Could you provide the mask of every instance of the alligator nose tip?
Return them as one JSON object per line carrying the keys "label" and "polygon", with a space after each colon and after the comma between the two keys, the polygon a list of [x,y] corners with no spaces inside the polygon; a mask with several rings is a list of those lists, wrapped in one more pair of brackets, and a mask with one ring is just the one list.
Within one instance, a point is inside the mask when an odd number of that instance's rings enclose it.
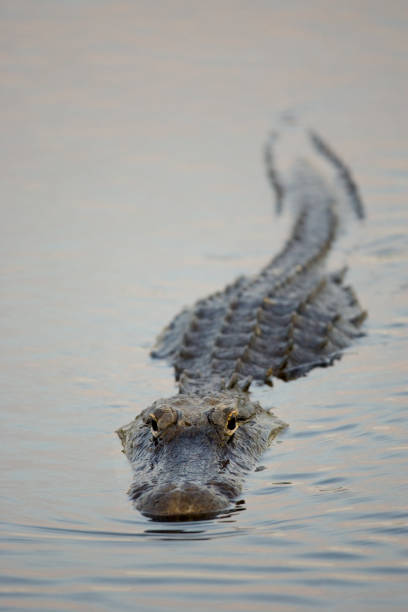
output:
{"label": "alligator nose tip", "polygon": [[181,487],[161,487],[143,495],[138,500],[137,507],[142,513],[151,518],[158,520],[166,520],[171,521],[209,518],[228,507],[228,499],[223,495],[204,487],[192,484]]}

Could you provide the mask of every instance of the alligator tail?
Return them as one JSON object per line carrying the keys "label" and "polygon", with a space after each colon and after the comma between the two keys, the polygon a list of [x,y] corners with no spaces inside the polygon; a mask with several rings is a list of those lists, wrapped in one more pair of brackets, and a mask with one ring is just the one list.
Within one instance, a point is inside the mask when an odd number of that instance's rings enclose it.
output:
{"label": "alligator tail", "polygon": [[[343,284],[345,270],[335,273],[328,273],[325,268],[326,257],[337,234],[339,213],[334,192],[320,174],[307,161],[297,164],[289,180],[283,181],[276,168],[273,148],[271,142],[265,150],[268,177],[275,194],[278,213],[288,199],[297,213],[291,234],[283,249],[254,278],[242,277],[221,291],[201,300],[178,315],[162,333],[152,356],[166,359],[173,365],[180,392],[202,392],[206,389],[213,390],[224,385],[248,390],[252,380],[271,385],[274,377],[286,381],[304,375],[314,367],[331,365],[360,333],[360,327],[366,315],[360,306],[353,290]],[[347,167],[319,136],[313,133],[310,137],[313,146],[336,170],[358,217],[363,217],[363,208],[357,188]]]}
{"label": "alligator tail", "polygon": [[309,134],[310,140],[316,151],[326,159],[334,168],[345,193],[348,197],[352,208],[359,219],[365,218],[364,206],[356,183],[349,168],[320,135],[310,129]]}

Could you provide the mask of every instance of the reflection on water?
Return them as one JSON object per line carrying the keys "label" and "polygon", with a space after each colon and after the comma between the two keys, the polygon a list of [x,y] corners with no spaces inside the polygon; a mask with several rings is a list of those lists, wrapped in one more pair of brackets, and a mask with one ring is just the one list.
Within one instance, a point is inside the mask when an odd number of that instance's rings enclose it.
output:
{"label": "reflection on water", "polygon": [[[231,3],[227,0],[200,6],[178,0],[169,8],[166,4],[29,1],[1,3],[2,139],[0,366],[2,396],[0,594],[5,610],[175,610],[180,608],[264,611],[296,608],[404,610],[407,602],[408,549],[406,332],[408,319],[406,264],[408,254],[407,221],[406,20],[404,3],[348,2],[335,6],[320,2]],[[256,391],[257,399],[288,424],[246,482],[242,505],[213,520],[175,524],[154,522],[134,511],[126,495],[131,473],[113,431],[152,401],[174,392],[171,372],[165,365],[149,361],[148,352],[157,332],[183,306],[231,281],[237,274],[256,272],[284,240],[290,220],[275,220],[261,162],[261,142],[280,109],[291,109],[328,138],[353,169],[367,206],[367,221],[339,242],[335,258],[350,263],[349,279],[370,314],[366,334],[334,368],[317,371],[298,381]]]}

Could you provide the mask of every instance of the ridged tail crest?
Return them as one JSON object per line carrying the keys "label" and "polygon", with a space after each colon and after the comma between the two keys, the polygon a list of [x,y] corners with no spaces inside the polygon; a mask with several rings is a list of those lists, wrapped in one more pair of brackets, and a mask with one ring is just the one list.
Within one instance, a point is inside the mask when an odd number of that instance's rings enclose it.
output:
{"label": "ridged tail crest", "polygon": [[[326,366],[332,364],[360,333],[360,327],[366,313],[362,310],[352,289],[343,284],[345,270],[335,273],[327,273],[325,266],[326,257],[336,237],[338,225],[338,209],[334,192],[316,170],[306,162],[297,163],[293,172],[291,180],[285,185],[275,165],[273,142],[265,149],[265,158],[269,180],[275,194],[278,213],[286,201],[290,200],[296,216],[291,234],[283,249],[254,277],[241,277],[223,290],[197,302],[194,306],[182,311],[162,333],[151,356],[165,359],[173,366],[181,393],[237,386],[244,390],[248,389],[252,380],[271,385],[274,377],[287,381],[303,375],[316,366]],[[357,187],[347,167],[319,135],[311,132],[310,139],[317,152],[325,157],[339,175],[357,216],[363,217],[363,208]]]}

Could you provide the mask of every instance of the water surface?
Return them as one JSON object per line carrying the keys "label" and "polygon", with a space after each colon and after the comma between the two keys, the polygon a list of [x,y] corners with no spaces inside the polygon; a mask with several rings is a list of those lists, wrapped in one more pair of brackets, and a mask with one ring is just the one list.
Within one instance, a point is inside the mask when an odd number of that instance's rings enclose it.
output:
{"label": "water surface", "polygon": [[[406,610],[408,601],[407,386],[408,124],[406,111],[408,16],[405,2],[280,2],[92,2],[6,0],[1,3],[2,137],[2,188],[0,257],[1,419],[1,604],[6,610],[177,610],[181,608],[265,611],[299,609]],[[307,378],[255,392],[289,426],[261,460],[265,469],[249,475],[239,511],[208,521],[174,524],[148,521],[132,508],[125,494],[132,475],[113,432],[153,400],[174,392],[172,373],[165,364],[149,361],[149,350],[159,329],[183,306],[228,283],[239,274],[256,272],[283,242],[290,220],[276,220],[262,165],[261,145],[281,110],[293,113],[325,135],[353,169],[367,207],[367,220],[361,225],[350,222],[350,234],[337,245],[335,261],[350,263],[349,279],[369,313],[365,336],[332,368],[313,371]]]}

